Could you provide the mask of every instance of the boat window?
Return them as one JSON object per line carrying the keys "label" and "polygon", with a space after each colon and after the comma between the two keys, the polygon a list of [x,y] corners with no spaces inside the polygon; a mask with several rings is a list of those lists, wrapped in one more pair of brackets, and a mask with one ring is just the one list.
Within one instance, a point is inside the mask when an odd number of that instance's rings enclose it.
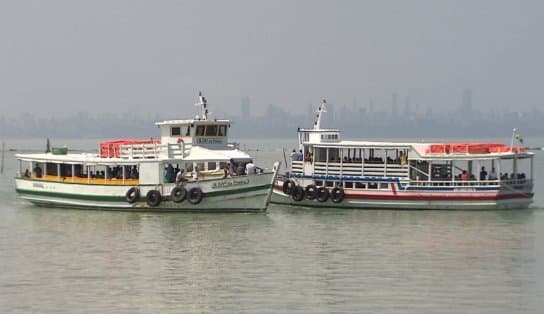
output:
{"label": "boat window", "polygon": [[339,162],[340,160],[340,155],[339,151],[341,151],[337,148],[329,148],[329,162]]}
{"label": "boat window", "polygon": [[389,184],[387,183],[380,183],[380,189],[389,189]]}
{"label": "boat window", "polygon": [[217,169],[217,163],[215,162],[209,162],[208,165],[208,170],[213,170]]}
{"label": "boat window", "polygon": [[205,135],[208,136],[217,136],[217,125],[208,125],[206,129]]}
{"label": "boat window", "polygon": [[189,126],[188,125],[186,131],[185,136],[190,136],[191,127]]}
{"label": "boat window", "polygon": [[350,189],[354,188],[353,187],[353,182],[345,182],[345,184],[344,182],[345,188]]}
{"label": "boat window", "polygon": [[361,182],[355,182],[355,188],[358,189],[364,189],[366,188],[366,184]]}
{"label": "boat window", "polygon": [[376,183],[368,183],[368,189],[376,189],[378,188],[378,184]]}
{"label": "boat window", "polygon": [[198,166],[198,169],[201,171],[205,169],[204,166],[205,168],[205,164],[204,162],[200,162],[195,164],[197,165],[195,166]]}
{"label": "boat window", "polygon": [[218,136],[226,136],[227,134],[227,126],[225,125],[219,125],[218,134]]}
{"label": "boat window", "polygon": [[330,181],[326,181],[326,182],[325,186],[328,187],[333,187],[334,186],[334,182]]}
{"label": "boat window", "polygon": [[204,126],[201,125],[196,127],[196,134],[194,135],[199,136],[204,136],[205,132],[205,126]]}
{"label": "boat window", "polygon": [[179,127],[171,127],[171,136],[180,136],[181,134],[181,128]]}
{"label": "boat window", "polygon": [[323,181],[319,180],[316,180],[315,183],[315,185],[319,187],[322,186],[323,186]]}
{"label": "boat window", "polygon": [[227,163],[225,162],[220,162],[219,165],[220,169],[224,169]]}
{"label": "boat window", "polygon": [[57,176],[58,176],[58,173],[57,164],[53,163],[46,163],[46,175]]}
{"label": "boat window", "polygon": [[191,163],[186,163],[185,168],[186,166],[186,173],[189,173],[193,171],[193,164]]}
{"label": "boat window", "polygon": [[314,155],[313,157],[315,162],[325,162],[326,160],[326,149],[324,148],[314,147]]}

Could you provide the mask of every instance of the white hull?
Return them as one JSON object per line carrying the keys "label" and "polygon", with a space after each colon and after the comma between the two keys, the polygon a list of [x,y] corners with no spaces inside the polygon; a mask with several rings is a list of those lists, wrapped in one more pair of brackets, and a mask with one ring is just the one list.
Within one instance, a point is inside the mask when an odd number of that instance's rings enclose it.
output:
{"label": "white hull", "polygon": [[362,209],[383,209],[406,210],[490,210],[513,209],[526,209],[533,202],[531,190],[523,191],[521,193],[495,192],[452,193],[414,192],[381,193],[367,194],[363,195],[347,191],[344,199],[338,203],[334,203],[330,199],[324,202],[320,202],[315,199],[311,200],[306,198],[300,201],[295,201],[292,196],[284,193],[278,185],[274,189],[271,201],[272,203],[304,207],[318,207],[339,208]]}
{"label": "white hull", "polygon": [[[16,179],[16,188],[20,198],[27,200],[37,205],[72,208],[136,211],[217,211],[234,212],[265,211],[268,205],[272,191],[272,186],[277,170],[275,171],[257,175],[251,175],[220,179],[215,179],[187,182],[184,189],[189,190],[194,187],[199,187],[203,193],[203,199],[197,204],[192,204],[187,199],[179,203],[173,202],[170,198],[170,193],[176,184],[158,185],[139,185],[140,197],[137,201],[131,204],[126,201],[126,193],[133,186],[125,185],[98,185],[78,184],[26,179]],[[146,194],[151,190],[158,190],[162,196],[162,201],[156,206],[150,206],[146,200]]]}

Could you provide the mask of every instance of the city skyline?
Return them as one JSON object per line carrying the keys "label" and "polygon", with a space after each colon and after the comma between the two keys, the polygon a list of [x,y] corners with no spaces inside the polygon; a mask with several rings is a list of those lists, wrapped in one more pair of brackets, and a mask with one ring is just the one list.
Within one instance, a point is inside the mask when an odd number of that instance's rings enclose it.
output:
{"label": "city skyline", "polygon": [[[362,137],[392,138],[415,137],[420,138],[473,136],[502,137],[508,135],[512,128],[516,128],[527,136],[544,134],[544,128],[540,122],[544,119],[544,111],[538,108],[525,111],[514,108],[495,108],[488,111],[473,100],[473,89],[465,88],[458,99],[458,106],[449,110],[436,110],[431,106],[424,106],[412,102],[412,97],[391,93],[390,103],[378,104],[370,102],[365,106],[355,99],[349,104],[340,105],[331,102],[327,102],[327,112],[324,116],[323,126],[339,128],[345,137]],[[9,116],[0,113],[0,133],[5,137],[22,137],[26,138],[47,137],[75,137],[100,138],[123,137],[129,134],[134,137],[149,137],[158,136],[154,122],[166,119],[187,119],[198,115],[198,108],[191,105],[192,114],[186,115],[173,115],[169,113],[146,115],[133,112],[120,114],[79,112],[61,116],[50,116],[27,113]],[[255,109],[250,96],[242,96],[238,105],[238,109],[223,113],[219,106],[210,105],[211,118],[228,118],[233,122],[232,137],[247,138],[261,137],[266,138],[295,137],[296,128],[312,126],[318,104],[299,105],[297,111],[291,111],[280,105],[267,103],[262,113]]]}

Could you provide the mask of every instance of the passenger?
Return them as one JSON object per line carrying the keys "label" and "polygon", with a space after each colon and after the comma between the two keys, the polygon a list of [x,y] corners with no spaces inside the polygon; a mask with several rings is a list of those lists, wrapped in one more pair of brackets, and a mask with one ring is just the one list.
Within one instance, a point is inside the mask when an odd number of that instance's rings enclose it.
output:
{"label": "passenger", "polygon": [[299,151],[297,160],[299,161],[303,161],[303,155],[304,157],[303,152],[301,148]]}
{"label": "passenger", "polygon": [[296,161],[298,157],[298,155],[295,149],[293,149],[291,154],[290,156],[292,161]]}
{"label": "passenger", "polygon": [[176,180],[175,178],[176,183],[180,183],[181,181],[185,181],[184,174],[184,169],[182,169],[178,171],[176,175]]}
{"label": "passenger", "polygon": [[228,168],[229,166],[228,171],[230,176],[235,176],[236,174],[235,169],[235,165],[233,159],[230,159],[229,163],[228,164]]}
{"label": "passenger", "polygon": [[484,166],[481,167],[480,176],[480,180],[482,181],[486,180],[487,174],[488,174],[487,171],[486,171]]}
{"label": "passenger", "polygon": [[137,168],[136,164],[135,166],[134,164],[131,170],[130,177],[133,179],[137,179],[139,178],[139,174]]}
{"label": "passenger", "polygon": [[488,179],[491,180],[497,180],[497,173],[495,172],[495,168],[492,167],[491,172],[489,175]]}
{"label": "passenger", "polygon": [[23,176],[23,177],[28,178],[30,178],[31,175],[29,169],[27,168],[24,173]]}
{"label": "passenger", "polygon": [[195,166],[192,172],[192,176],[193,180],[198,180],[200,176],[200,172],[198,166]]}
{"label": "passenger", "polygon": [[227,162],[223,168],[223,178],[227,178],[229,175],[229,167],[230,163]]}
{"label": "passenger", "polygon": [[235,172],[236,170],[236,175],[243,175],[245,174],[245,170],[244,163],[240,162],[237,166]]}
{"label": "passenger", "polygon": [[400,158],[399,156],[400,162],[401,165],[406,165],[408,162],[408,157],[406,153],[405,155],[403,151],[400,152]]}
{"label": "passenger", "polygon": [[166,169],[166,178],[168,183],[170,183],[174,182],[175,178],[175,172],[173,167],[172,164],[169,163]]}
{"label": "passenger", "polygon": [[465,170],[463,170],[461,174],[460,179],[463,181],[468,181],[469,179],[469,175],[467,171]]}
{"label": "passenger", "polygon": [[252,174],[256,174],[256,168],[257,168],[255,164],[250,161],[246,164],[245,169],[246,174],[250,175]]}
{"label": "passenger", "polygon": [[42,170],[38,165],[33,169],[35,177],[37,178],[41,178],[43,173],[42,174]]}
{"label": "passenger", "polygon": [[313,154],[312,152],[308,152],[307,156],[306,161],[312,163],[313,158]]}

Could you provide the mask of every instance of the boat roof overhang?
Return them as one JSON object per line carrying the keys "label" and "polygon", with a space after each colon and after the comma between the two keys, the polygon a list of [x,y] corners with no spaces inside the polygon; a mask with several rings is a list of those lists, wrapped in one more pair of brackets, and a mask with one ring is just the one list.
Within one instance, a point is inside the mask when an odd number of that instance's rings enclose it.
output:
{"label": "boat roof overhang", "polygon": [[331,143],[323,142],[308,142],[315,148],[336,148],[343,149],[347,148],[354,149],[385,149],[389,150],[402,149],[411,149],[418,154],[419,158],[423,160],[454,160],[499,159],[512,159],[516,158],[520,159],[527,158],[532,158],[535,154],[532,152],[503,152],[479,154],[433,154],[425,153],[426,148],[432,143],[406,143],[386,142],[364,141],[344,141]]}
{"label": "boat roof overhang", "polygon": [[157,126],[163,126],[180,125],[184,125],[197,124],[201,125],[216,124],[231,124],[230,120],[206,120],[191,119],[187,120],[168,120],[157,122],[154,124]]}
{"label": "boat roof overhang", "polygon": [[33,153],[31,154],[17,154],[16,157],[18,160],[30,162],[51,163],[74,164],[97,165],[133,165],[137,163],[144,163],[157,162],[157,159],[142,159],[110,158],[103,158],[96,154],[86,153],[76,154],[56,155],[49,153]]}

